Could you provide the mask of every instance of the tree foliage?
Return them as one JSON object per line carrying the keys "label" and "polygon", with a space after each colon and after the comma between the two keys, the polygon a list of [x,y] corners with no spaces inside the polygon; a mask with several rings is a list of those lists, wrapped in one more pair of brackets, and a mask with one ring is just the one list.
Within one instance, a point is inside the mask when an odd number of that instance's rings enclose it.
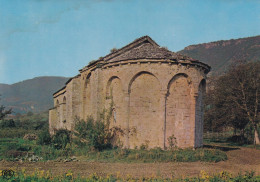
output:
{"label": "tree foliage", "polygon": [[235,65],[233,65],[229,68],[228,72],[211,81],[211,85],[206,99],[206,106],[205,121],[207,124],[206,128],[210,130],[211,129],[220,130],[224,127],[230,126],[243,132],[245,128],[248,124],[251,125],[254,131],[254,142],[259,144],[259,139],[257,131],[259,123],[259,119],[260,106],[259,102],[260,98],[260,62],[255,62],[247,63],[243,62],[239,62]]}
{"label": "tree foliage", "polygon": [[[0,120],[3,120],[7,115],[12,113],[12,109],[10,109],[6,110],[5,106],[1,105],[0,106]],[[1,97],[0,99],[1,101]]]}

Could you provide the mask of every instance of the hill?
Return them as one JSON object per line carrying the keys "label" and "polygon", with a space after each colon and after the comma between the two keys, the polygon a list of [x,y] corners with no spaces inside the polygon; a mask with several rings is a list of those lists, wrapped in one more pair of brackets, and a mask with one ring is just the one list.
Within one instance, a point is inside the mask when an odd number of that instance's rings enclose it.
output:
{"label": "hill", "polygon": [[16,113],[25,113],[29,111],[36,112],[42,112],[47,110],[53,106],[52,94],[59,89],[63,87],[68,78],[64,77],[37,77],[35,78],[16,83],[11,85],[5,84],[0,84],[1,104],[7,107],[12,107]]}
{"label": "hill", "polygon": [[256,36],[254,37],[242,38],[238,39],[224,40],[213,42],[194,45],[191,45],[178,52],[178,53],[186,55],[199,60],[210,65],[212,68],[213,74],[223,73],[229,65],[234,62],[239,60],[256,61],[260,61],[260,36]]}

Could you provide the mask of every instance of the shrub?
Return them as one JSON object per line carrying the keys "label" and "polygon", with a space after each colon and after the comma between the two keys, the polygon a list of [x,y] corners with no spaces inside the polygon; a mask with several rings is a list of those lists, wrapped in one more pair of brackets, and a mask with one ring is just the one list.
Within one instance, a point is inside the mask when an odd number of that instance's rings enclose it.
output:
{"label": "shrub", "polygon": [[227,138],[227,142],[238,143],[236,144],[242,145],[246,143],[248,143],[248,139],[246,137],[237,135],[234,135],[234,136]]}
{"label": "shrub", "polygon": [[71,141],[71,135],[70,131],[69,131],[65,129],[61,129],[56,131],[52,141],[54,148],[59,149],[65,149],[68,143],[69,144]]}
{"label": "shrub", "polygon": [[110,53],[113,53],[117,51],[119,49],[115,48],[112,48],[110,51]]}
{"label": "shrub", "polygon": [[30,132],[34,132],[35,131],[28,130],[21,128],[4,128],[6,129],[1,129],[0,136],[0,138],[21,138],[26,134]]}
{"label": "shrub", "polygon": [[52,139],[48,130],[46,130],[48,129],[44,130],[40,133],[39,133],[37,141],[37,144],[43,145],[47,145],[51,144],[51,141]]}
{"label": "shrub", "polygon": [[13,119],[8,119],[10,120],[3,120],[0,125],[2,128],[15,128],[16,127],[15,123]]}
{"label": "shrub", "polygon": [[177,148],[177,142],[176,137],[173,136],[175,135],[171,135],[171,136],[167,138],[169,144],[169,148],[172,150]]}
{"label": "shrub", "polygon": [[93,118],[92,117],[88,117],[87,121],[76,119],[75,131],[74,134],[76,138],[75,139],[75,143],[81,146],[87,146],[90,148],[92,148],[100,151],[109,148],[111,148],[111,143],[112,135],[110,131],[108,129],[104,122],[100,121],[95,122]]}

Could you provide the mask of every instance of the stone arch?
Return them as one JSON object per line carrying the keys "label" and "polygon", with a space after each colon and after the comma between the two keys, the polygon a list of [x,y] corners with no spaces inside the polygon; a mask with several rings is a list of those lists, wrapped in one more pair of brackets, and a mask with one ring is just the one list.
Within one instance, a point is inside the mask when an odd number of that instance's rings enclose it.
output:
{"label": "stone arch", "polygon": [[121,83],[121,79],[117,76],[112,76],[112,78],[111,76],[107,82],[106,89],[106,97],[109,97],[111,94],[110,90],[111,91],[110,89],[112,88],[110,88],[113,80],[117,79],[120,80],[120,85]]}
{"label": "stone arch", "polygon": [[129,84],[129,98],[130,96],[129,103],[129,129],[135,131],[135,132],[130,133],[129,138],[129,147],[134,148],[143,144],[147,145],[151,148],[158,146],[160,146],[161,135],[162,131],[162,123],[160,120],[160,106],[161,86],[159,80],[152,73],[148,72],[140,72],[134,76],[131,80]]}
{"label": "stone arch", "polygon": [[63,123],[66,123],[66,117],[67,119],[66,115],[67,117],[67,112],[66,105],[67,107],[66,102],[66,98],[64,95],[63,100],[63,104],[62,108],[63,112],[63,120],[62,118]]}
{"label": "stone arch", "polygon": [[58,98],[55,103],[56,111],[56,118],[57,120],[56,127],[59,127],[60,121],[60,104]]}
{"label": "stone arch", "polygon": [[57,107],[59,107],[59,100],[57,98],[55,105]]}
{"label": "stone arch", "polygon": [[106,92],[106,107],[109,112],[109,115],[108,115],[110,122],[111,126],[123,126],[123,114],[122,116],[124,104],[123,103],[123,92],[122,83],[120,78],[116,76],[112,76],[108,81],[107,83]]}
{"label": "stone arch", "polygon": [[87,119],[88,116],[92,114],[91,109],[91,78],[90,80],[91,76],[91,71],[86,77],[84,84],[83,91],[83,119]]}
{"label": "stone arch", "polygon": [[[106,110],[107,110],[106,114],[106,118],[108,119],[110,128],[114,127],[118,127],[122,129],[123,129],[127,126],[125,126],[126,122],[124,122],[124,96],[122,87],[122,83],[120,78],[116,76],[112,76],[107,82],[106,91]],[[124,139],[122,138],[124,137],[119,134],[113,138],[113,139],[112,143],[115,145],[119,145]]]}
{"label": "stone arch", "polygon": [[131,91],[131,86],[135,79],[139,76],[143,74],[151,75],[152,76],[156,78],[159,84],[161,90],[161,84],[159,80],[153,73],[146,71],[141,71],[137,73],[131,78],[131,79],[128,85],[128,93],[132,92]]}
{"label": "stone arch", "polygon": [[206,80],[204,79],[202,79],[198,87],[198,94],[196,98],[195,113],[195,147],[202,147],[203,145],[203,131],[204,113],[204,99],[206,91]]}
{"label": "stone arch", "polygon": [[[192,88],[193,86],[191,80],[188,75],[181,73],[183,74],[178,74],[172,77],[172,78],[169,82],[167,87],[166,106],[165,117],[166,115],[165,130],[165,139],[166,147],[169,147],[169,139],[172,139],[172,142],[179,147],[188,147],[192,146],[193,142],[192,140],[194,131],[191,129],[193,129],[191,121],[192,113]],[[171,137],[176,137],[174,138]]]}

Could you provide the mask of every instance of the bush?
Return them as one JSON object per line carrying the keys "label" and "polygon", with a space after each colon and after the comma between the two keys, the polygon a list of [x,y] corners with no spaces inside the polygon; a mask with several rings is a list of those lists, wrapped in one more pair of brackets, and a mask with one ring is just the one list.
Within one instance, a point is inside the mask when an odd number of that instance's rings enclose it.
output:
{"label": "bush", "polygon": [[37,141],[37,144],[43,145],[47,145],[51,144],[52,140],[52,139],[48,130],[44,130],[40,133],[39,133]]}
{"label": "bush", "polygon": [[75,143],[81,146],[81,147],[86,146],[101,151],[112,147],[111,141],[112,137],[112,135],[103,121],[98,121],[94,122],[94,118],[90,117],[86,121],[77,119],[76,122],[74,136],[75,134]]}
{"label": "bush", "polygon": [[68,143],[69,144],[71,141],[71,132],[65,129],[61,129],[56,131],[52,141],[54,148],[59,149],[65,149]]}
{"label": "bush", "polygon": [[8,119],[10,120],[3,120],[0,125],[2,129],[3,128],[15,128],[16,127],[15,122],[13,119]]}
{"label": "bush", "polygon": [[239,145],[242,145],[248,143],[248,139],[246,137],[237,135],[234,135],[234,136],[227,138],[227,142],[236,143]]}
{"label": "bush", "polygon": [[34,132],[35,131],[28,130],[21,128],[4,128],[6,129],[1,129],[0,136],[0,138],[22,138],[25,134]]}

